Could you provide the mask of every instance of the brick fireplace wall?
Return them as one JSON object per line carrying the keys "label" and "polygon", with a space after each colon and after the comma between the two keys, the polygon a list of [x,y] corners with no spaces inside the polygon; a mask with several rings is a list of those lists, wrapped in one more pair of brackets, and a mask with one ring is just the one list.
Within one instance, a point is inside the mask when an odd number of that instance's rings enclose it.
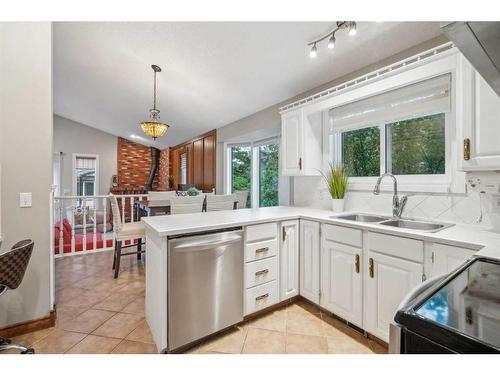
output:
{"label": "brick fireplace wall", "polygon": [[[129,192],[127,193],[141,192],[145,191],[147,181],[151,168],[151,164],[152,160],[150,147],[141,145],[123,138],[119,137],[118,140],[117,160],[118,164],[117,168],[118,176],[118,186],[113,190],[116,192]],[[153,189],[158,190],[158,172],[153,180]]]}
{"label": "brick fireplace wall", "polygon": [[170,161],[169,158],[170,150],[167,146],[167,148],[161,150],[159,162],[159,167],[157,172],[158,180],[158,190],[169,190],[168,182],[169,170],[169,165]]}

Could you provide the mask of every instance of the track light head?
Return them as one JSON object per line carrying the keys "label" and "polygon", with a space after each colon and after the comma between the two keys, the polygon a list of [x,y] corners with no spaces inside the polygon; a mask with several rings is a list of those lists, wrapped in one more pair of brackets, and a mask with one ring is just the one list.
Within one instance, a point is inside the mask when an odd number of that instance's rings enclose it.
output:
{"label": "track light head", "polygon": [[352,36],[356,35],[357,31],[357,26],[355,21],[351,21],[349,25],[349,29],[348,33],[351,37]]}
{"label": "track light head", "polygon": [[316,43],[314,43],[312,48],[311,49],[310,53],[310,57],[313,58],[317,57],[317,50]]}
{"label": "track light head", "polygon": [[333,49],[335,46],[336,38],[335,40],[335,35],[333,32],[331,36],[329,39],[328,43],[328,47],[329,49]]}

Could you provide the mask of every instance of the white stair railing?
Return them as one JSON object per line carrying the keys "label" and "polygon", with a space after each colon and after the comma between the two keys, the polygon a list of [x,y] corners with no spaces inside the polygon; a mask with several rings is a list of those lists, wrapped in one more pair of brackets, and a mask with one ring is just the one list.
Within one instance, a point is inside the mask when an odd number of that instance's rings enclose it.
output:
{"label": "white stair railing", "polygon": [[[52,243],[51,247],[55,257],[84,254],[89,252],[104,251],[110,250],[114,248],[115,236],[114,229],[112,229],[112,217],[107,195],[98,195],[94,196],[58,196],[54,197],[53,207],[54,225],[59,224],[59,240]],[[147,200],[148,194],[125,194],[121,195],[116,195],[121,211],[122,222],[133,222],[137,220],[138,216],[135,211],[135,202],[142,200]],[[71,227],[70,236],[70,240],[64,240],[64,220],[65,218]]]}

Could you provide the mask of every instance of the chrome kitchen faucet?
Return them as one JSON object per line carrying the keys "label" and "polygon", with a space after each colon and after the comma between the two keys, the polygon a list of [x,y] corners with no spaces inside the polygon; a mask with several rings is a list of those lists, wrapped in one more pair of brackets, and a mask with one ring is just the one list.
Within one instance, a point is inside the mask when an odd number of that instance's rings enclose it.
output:
{"label": "chrome kitchen faucet", "polygon": [[394,218],[400,218],[407,202],[408,196],[404,195],[400,197],[398,196],[397,187],[397,180],[395,176],[390,173],[385,173],[379,177],[374,188],[373,192],[376,196],[380,194],[380,183],[384,177],[390,177],[394,180],[393,190],[394,190],[393,194],[392,213]]}

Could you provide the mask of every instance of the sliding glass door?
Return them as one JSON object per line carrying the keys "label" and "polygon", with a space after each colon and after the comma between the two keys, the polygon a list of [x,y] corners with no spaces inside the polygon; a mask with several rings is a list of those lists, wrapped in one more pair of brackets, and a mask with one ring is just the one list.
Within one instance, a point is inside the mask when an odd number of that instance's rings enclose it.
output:
{"label": "sliding glass door", "polygon": [[279,148],[277,143],[271,143],[258,146],[258,156],[259,160],[258,164],[259,172],[258,170],[259,183],[259,207],[264,207],[277,206],[279,203],[278,197],[279,185]]}
{"label": "sliding glass door", "polygon": [[261,142],[253,142],[227,145],[227,172],[226,191],[233,193],[237,191],[249,191],[246,207],[267,207],[279,205],[279,150],[278,139],[274,138]]}
{"label": "sliding glass door", "polygon": [[246,204],[247,209],[251,207],[251,180],[252,170],[251,145],[234,145],[230,147],[231,173],[231,187],[230,191],[233,193],[237,191],[247,191],[249,192]]}

